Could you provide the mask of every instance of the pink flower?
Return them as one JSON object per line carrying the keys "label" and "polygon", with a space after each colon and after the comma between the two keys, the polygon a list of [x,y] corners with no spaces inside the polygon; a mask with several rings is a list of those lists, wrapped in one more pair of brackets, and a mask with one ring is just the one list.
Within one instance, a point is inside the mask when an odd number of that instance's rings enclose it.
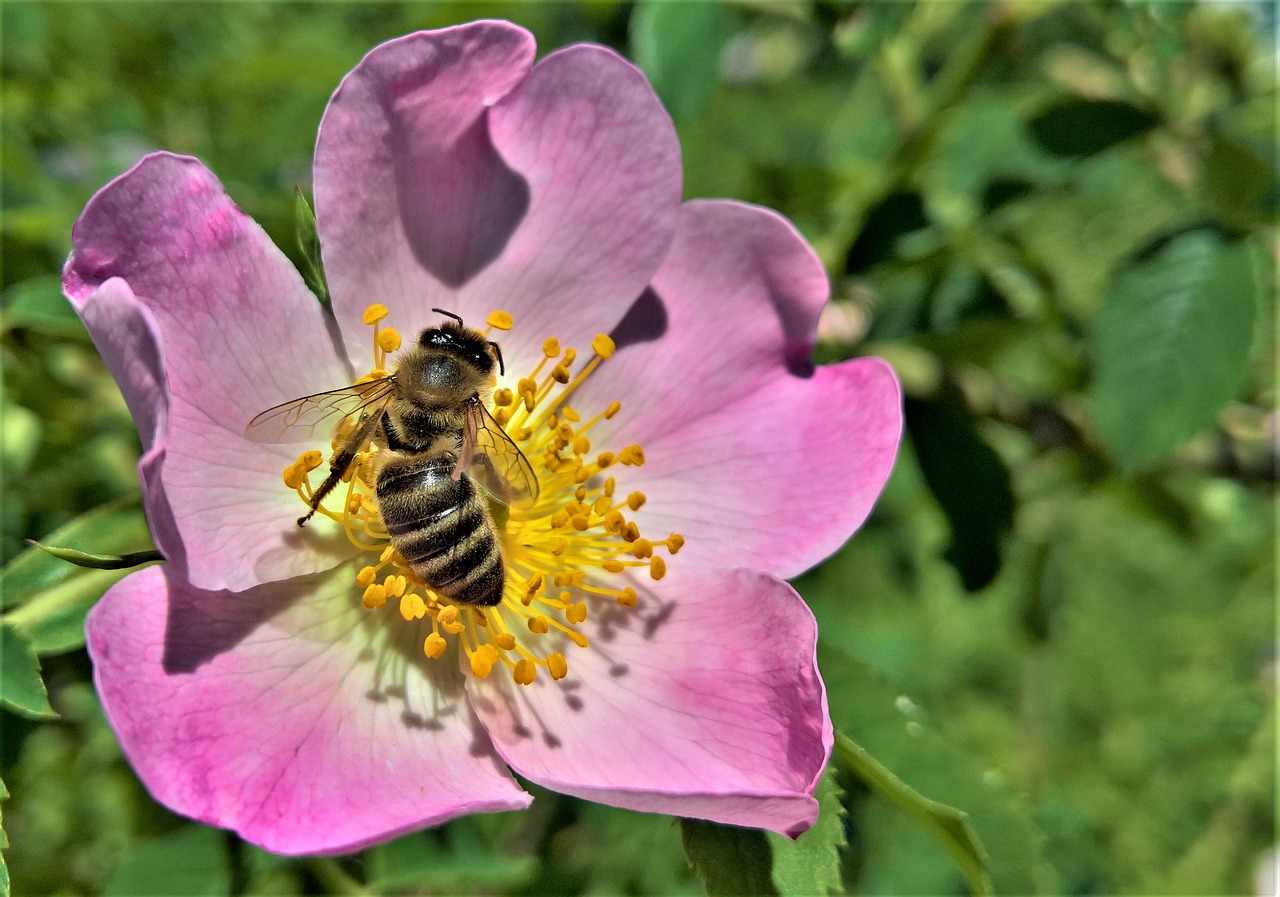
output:
{"label": "pink flower", "polygon": [[[104,708],[132,765],[161,803],[280,853],[343,853],[466,813],[523,808],[531,800],[507,770],[564,793],[619,806],[798,833],[816,819],[812,790],[833,744],[810,612],[785,581],[831,554],[865,519],[891,468],[900,432],[899,386],[886,364],[869,358],[812,370],[807,361],[828,287],[822,266],[794,228],[773,212],[731,201],[682,201],[679,150],[672,124],[640,72],[608,49],[583,44],[534,62],[532,36],[507,22],[482,22],[398,38],[374,49],[340,85],[323,118],[315,155],[315,200],[333,313],[324,311],[287,260],[196,160],[158,152],[98,192],[77,222],[63,284],[121,387],[142,435],[141,483],[152,532],[168,563],[131,574],[107,593],[88,618],[88,643]],[[492,406],[538,472],[542,497],[500,524],[509,567],[504,602],[493,609],[456,606],[415,580],[385,539],[365,467],[304,530],[295,525],[320,456],[298,456],[301,447],[248,441],[245,423],[269,406],[345,385],[384,361],[400,337],[441,323],[434,306],[499,328],[504,368]],[[362,317],[376,303],[389,311],[372,336]]]}

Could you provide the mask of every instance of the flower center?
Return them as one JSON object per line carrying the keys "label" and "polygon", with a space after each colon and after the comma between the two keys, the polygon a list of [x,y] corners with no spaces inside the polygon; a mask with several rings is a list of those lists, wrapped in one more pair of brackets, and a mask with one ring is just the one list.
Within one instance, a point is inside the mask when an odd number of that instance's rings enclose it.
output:
{"label": "flower center", "polygon": [[[657,542],[642,536],[634,517],[647,500],[642,492],[620,493],[613,471],[644,464],[644,451],[634,443],[615,451],[593,451],[590,433],[600,422],[617,416],[622,405],[616,400],[586,419],[567,401],[592,372],[615,352],[611,338],[600,333],[591,341],[592,356],[575,372],[577,352],[552,337],[543,341],[541,361],[514,387],[493,390],[491,415],[530,462],[538,481],[539,495],[532,507],[507,507],[483,492],[506,574],[500,602],[490,607],[453,601],[418,576],[393,543],[378,507],[377,486],[380,453],[391,452],[381,431],[358,448],[339,485],[316,510],[342,526],[350,542],[371,556],[355,577],[365,607],[376,613],[392,599],[404,621],[429,619],[431,631],[424,639],[423,652],[433,660],[445,654],[450,639],[456,639],[476,676],[483,678],[503,664],[517,684],[532,684],[541,668],[556,680],[567,675],[567,661],[560,649],[567,641],[586,649],[590,641],[579,629],[593,606],[603,603],[634,607],[638,596],[629,579],[643,567],[654,581],[663,578],[667,563],[660,550],[675,556],[685,540],[676,532]],[[400,333],[380,324],[389,312],[382,305],[368,307],[362,320],[373,328],[373,368],[356,385],[388,377],[387,356],[400,348]],[[324,463],[321,451],[306,451],[284,473],[284,482],[310,507],[315,492],[309,475]],[[359,408],[337,423],[332,438],[332,464],[345,452],[360,422]],[[512,328],[512,316],[500,311],[489,315],[483,335]]]}

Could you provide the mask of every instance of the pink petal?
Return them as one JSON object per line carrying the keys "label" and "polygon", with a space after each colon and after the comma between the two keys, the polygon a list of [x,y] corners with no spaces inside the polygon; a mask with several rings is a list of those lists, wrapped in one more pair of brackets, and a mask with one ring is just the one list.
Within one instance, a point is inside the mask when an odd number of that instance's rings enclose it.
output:
{"label": "pink petal", "polygon": [[[238,589],[331,566],[349,552],[341,545],[325,546],[293,525],[302,505],[281,483],[281,472],[302,450],[297,446],[260,446],[244,440],[244,427],[255,414],[285,400],[350,383],[349,374],[334,350],[322,310],[292,266],[257,225],[236,207],[210,172],[193,159],[160,153],[149,156],[94,195],[73,230],[73,252],[64,270],[64,288],[117,377],[148,445],[162,446],[147,462],[150,510],[164,503],[172,510],[179,545],[162,545],[169,557],[184,560],[191,580],[203,587]],[[163,359],[163,368],[140,379],[122,368],[119,359],[131,352],[133,339],[154,343],[153,363]],[[141,409],[158,405],[161,387],[167,394],[167,418]]]}
{"label": "pink petal", "polygon": [[530,801],[498,761],[467,705],[455,662],[426,660],[420,651],[424,632],[403,622],[391,607],[372,613],[361,608],[350,573],[301,579],[236,593],[202,592],[173,578],[169,569],[154,567],[131,575],[112,588],[88,616],[87,641],[103,706],[130,763],[155,797],[174,811],[231,830],[271,851],[287,854],[346,852],[463,814],[523,808]]}
{"label": "pink petal", "polygon": [[725,566],[748,565],[786,578],[799,574],[836,550],[866,518],[892,467],[902,427],[900,390],[891,368],[877,359],[860,359],[814,370],[808,360],[829,286],[822,265],[806,242],[785,219],[771,211],[731,201],[696,201],[685,204],[675,243],[648,291],[615,335],[620,350],[582,385],[572,403],[588,416],[617,398],[623,410],[592,434],[593,445],[614,450],[634,441],[642,445],[647,459],[644,467],[615,470],[620,490],[642,490],[650,501],[635,518],[646,536],[660,538],[676,530],[689,540],[680,558],[687,562]]}
{"label": "pink petal", "polygon": [[168,394],[158,326],[147,308],[135,298],[126,281],[112,277],[88,295],[78,309],[89,332],[93,334],[107,368],[118,384],[138,430],[144,453],[138,465],[145,509],[155,543],[165,557],[176,563],[185,563],[182,542],[160,478],[165,461],[168,438]]}
{"label": "pink petal", "polygon": [[[325,113],[317,146],[315,176],[317,213],[336,314],[345,334],[362,333],[357,320],[368,302],[382,302],[393,312],[389,323],[408,334],[439,322],[431,307],[453,311],[475,326],[498,307],[514,314],[518,328],[503,346],[507,358],[535,357],[545,336],[577,341],[612,326],[659,265],[675,226],[681,187],[678,143],[669,118],[640,72],[608,49],[579,45],[549,55],[529,72],[534,50],[531,35],[506,23],[479,22],[397,39],[372,50],[341,85]],[[350,349],[357,368],[366,362],[359,344]]]}
{"label": "pink petal", "polygon": [[816,818],[817,802],[810,795],[830,753],[833,738],[824,689],[815,664],[816,627],[811,613],[791,588],[777,579],[748,570],[709,570],[684,567],[674,571],[629,611],[601,609],[583,628],[593,639],[589,649],[565,648],[570,674],[554,683],[543,669],[532,686],[518,687],[504,677],[466,682],[473,706],[503,757],[517,773],[553,790],[620,807],[692,817],[795,834],[808,828]]}
{"label": "pink petal", "polygon": [[681,532],[687,542],[672,564],[747,565],[789,579],[834,553],[865,520],[891,472],[902,429],[901,398],[894,371],[881,359],[865,358],[818,368],[807,381],[784,373],[763,381],[752,395],[686,424],[683,428],[644,441],[645,465],[616,472],[619,491],[643,491],[648,501],[634,517],[645,537],[662,540],[671,532]]}

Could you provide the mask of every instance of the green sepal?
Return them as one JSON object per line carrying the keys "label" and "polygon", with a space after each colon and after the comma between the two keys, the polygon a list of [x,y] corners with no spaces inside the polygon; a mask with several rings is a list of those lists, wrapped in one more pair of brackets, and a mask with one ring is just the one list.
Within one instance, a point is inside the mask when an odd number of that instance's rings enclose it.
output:
{"label": "green sepal", "polygon": [[[43,655],[78,649],[84,643],[83,628],[85,614],[109,587],[128,573],[128,568],[91,568],[72,563],[39,548],[30,547],[12,560],[0,575],[0,595],[7,610],[3,619],[24,634],[37,654]],[[145,519],[135,499],[123,499],[100,507],[68,523],[47,537],[49,542],[90,544],[104,548],[103,554],[88,557],[113,557],[107,553],[147,543],[150,537]],[[117,554],[122,557],[150,555],[150,551]]]}
{"label": "green sepal", "polygon": [[833,757],[840,768],[856,776],[873,790],[883,795],[931,836],[955,862],[963,874],[971,893],[977,897],[993,894],[992,882],[985,868],[987,855],[970,824],[968,815],[954,808],[926,798],[904,783],[859,745],[843,733],[837,732]]}
{"label": "green sepal", "polygon": [[25,542],[59,559],[80,567],[104,570],[119,570],[128,569],[148,563],[163,562],[165,559],[161,553],[154,549],[130,553],[124,555],[94,554],[74,549],[46,545],[28,538]]}
{"label": "green sepal", "polygon": [[772,850],[764,831],[734,827],[697,819],[680,819],[683,848],[690,866],[701,881],[708,897],[780,897],[772,879]]}
{"label": "green sepal", "polygon": [[298,245],[303,257],[302,276],[308,287],[326,307],[330,304],[330,295],[323,267],[320,244],[314,211],[300,188],[295,186],[295,217]]}
{"label": "green sepal", "polygon": [[768,833],[773,858],[772,881],[782,897],[808,897],[845,893],[842,878],[842,851],[847,845],[845,825],[848,814],[843,802],[844,793],[837,781],[835,766],[830,764],[819,781],[814,795],[819,802],[819,815],[813,827],[794,840],[775,833]]}

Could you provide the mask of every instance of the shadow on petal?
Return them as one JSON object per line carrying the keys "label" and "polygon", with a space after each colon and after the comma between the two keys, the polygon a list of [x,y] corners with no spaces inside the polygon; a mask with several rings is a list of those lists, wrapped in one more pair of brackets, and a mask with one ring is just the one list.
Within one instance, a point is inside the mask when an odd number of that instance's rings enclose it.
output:
{"label": "shadow on petal", "polygon": [[651,287],[647,287],[633,303],[609,335],[614,342],[617,350],[640,343],[656,341],[665,335],[669,326],[669,317],[663,300]]}
{"label": "shadow on petal", "polygon": [[489,136],[487,111],[475,120],[448,146],[423,146],[419,131],[393,110],[387,110],[392,126],[392,153],[395,163],[396,191],[402,225],[408,243],[418,261],[441,282],[456,290],[498,258],[529,209],[530,189],[525,179],[506,165],[494,147]]}

